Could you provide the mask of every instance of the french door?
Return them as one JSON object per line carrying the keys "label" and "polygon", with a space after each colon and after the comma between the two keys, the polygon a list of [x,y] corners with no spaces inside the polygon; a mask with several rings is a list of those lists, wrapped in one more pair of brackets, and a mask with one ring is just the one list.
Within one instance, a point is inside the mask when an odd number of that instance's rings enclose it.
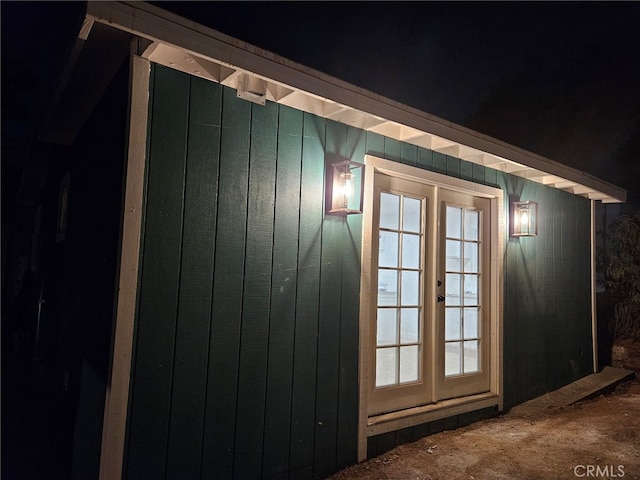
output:
{"label": "french door", "polygon": [[445,399],[485,392],[490,389],[490,348],[491,322],[489,316],[490,284],[487,272],[489,263],[490,203],[487,198],[376,172],[374,181],[372,242],[370,352],[370,371],[368,403],[368,414],[373,415],[432,403]]}
{"label": "french door", "polygon": [[489,317],[490,287],[488,268],[490,253],[490,204],[489,199],[439,188],[439,209],[440,227],[437,233],[438,243],[437,275],[439,283],[436,310],[436,400],[489,391],[490,386],[490,332],[491,322]]}

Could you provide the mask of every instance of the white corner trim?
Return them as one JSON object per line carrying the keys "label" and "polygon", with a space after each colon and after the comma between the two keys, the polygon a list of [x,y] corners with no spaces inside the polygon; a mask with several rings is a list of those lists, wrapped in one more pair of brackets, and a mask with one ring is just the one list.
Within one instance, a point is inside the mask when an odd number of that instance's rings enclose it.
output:
{"label": "white corner trim", "polygon": [[132,55],[131,68],[131,84],[129,122],[128,155],[126,166],[125,194],[123,218],[119,284],[116,312],[115,327],[112,342],[112,361],[105,401],[99,480],[116,480],[122,476],[132,354],[135,312],[136,308],[139,258],[141,234],[148,109],[150,62],[138,56]]}

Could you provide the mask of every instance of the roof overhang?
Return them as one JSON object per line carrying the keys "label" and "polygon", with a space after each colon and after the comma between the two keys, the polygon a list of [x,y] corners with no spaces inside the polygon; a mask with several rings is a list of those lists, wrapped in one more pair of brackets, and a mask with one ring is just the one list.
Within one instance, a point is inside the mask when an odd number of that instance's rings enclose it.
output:
{"label": "roof overhang", "polygon": [[78,34],[65,66],[49,104],[39,134],[39,140],[70,146],[75,140],[77,134],[88,119],[118,70],[126,59],[131,49],[132,35],[125,31],[94,23],[90,18],[86,17]]}
{"label": "roof overhang", "polygon": [[[304,66],[143,2],[91,2],[87,4],[87,26],[99,22],[147,40],[139,53],[151,61],[237,89],[240,95],[259,103],[265,99],[349,125],[505,172],[591,199],[609,203],[626,202],[626,191],[586,173],[418,110]],[[87,35],[86,28],[81,35]]]}

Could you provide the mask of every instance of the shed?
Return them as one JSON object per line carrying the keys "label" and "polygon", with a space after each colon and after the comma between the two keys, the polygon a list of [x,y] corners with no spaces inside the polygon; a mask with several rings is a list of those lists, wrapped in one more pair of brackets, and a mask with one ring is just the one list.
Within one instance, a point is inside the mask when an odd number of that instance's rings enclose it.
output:
{"label": "shed", "polygon": [[143,2],[90,2],[43,139],[74,145],[126,57],[128,103],[123,200],[113,334],[107,379],[91,391],[106,394],[101,424],[101,430],[99,471],[101,479],[178,478],[323,478],[347,466],[424,435],[469,424],[567,384],[597,370],[595,297],[594,224],[596,202],[624,202],[625,191],[587,174],[333,78]]}

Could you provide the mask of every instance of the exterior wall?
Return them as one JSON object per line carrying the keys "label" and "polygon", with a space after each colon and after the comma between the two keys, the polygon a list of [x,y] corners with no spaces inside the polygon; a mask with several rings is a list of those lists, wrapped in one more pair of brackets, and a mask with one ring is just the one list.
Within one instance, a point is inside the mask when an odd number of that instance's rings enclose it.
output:
{"label": "exterior wall", "polygon": [[504,373],[505,407],[508,408],[564,385],[593,372],[593,350],[591,326],[591,301],[590,200],[511,176],[506,179],[504,187],[509,195],[539,202],[538,237],[510,238],[505,252]]}
{"label": "exterior wall", "polygon": [[[356,461],[358,405],[358,312],[360,281],[361,216],[337,217],[324,215],[324,165],[346,158],[361,162],[366,153],[501,188],[539,200],[542,223],[538,238],[510,241],[506,250],[505,367],[507,405],[512,405],[586,374],[590,365],[589,202],[487,168],[268,102],[264,108],[236,98],[236,91],[156,65],[152,72],[146,199],[125,464],[125,478],[322,478]],[[439,427],[426,425],[411,432],[392,432],[369,440],[369,452],[374,455]],[[443,429],[495,414],[493,409],[441,421]]]}
{"label": "exterior wall", "polygon": [[356,461],[357,378],[360,218],[323,217],[324,162],[349,154],[363,156],[365,149],[364,133],[274,104],[261,107],[236,98],[235,91],[158,66],[152,80],[151,117],[146,210],[125,471],[128,478],[241,478],[322,477]]}

